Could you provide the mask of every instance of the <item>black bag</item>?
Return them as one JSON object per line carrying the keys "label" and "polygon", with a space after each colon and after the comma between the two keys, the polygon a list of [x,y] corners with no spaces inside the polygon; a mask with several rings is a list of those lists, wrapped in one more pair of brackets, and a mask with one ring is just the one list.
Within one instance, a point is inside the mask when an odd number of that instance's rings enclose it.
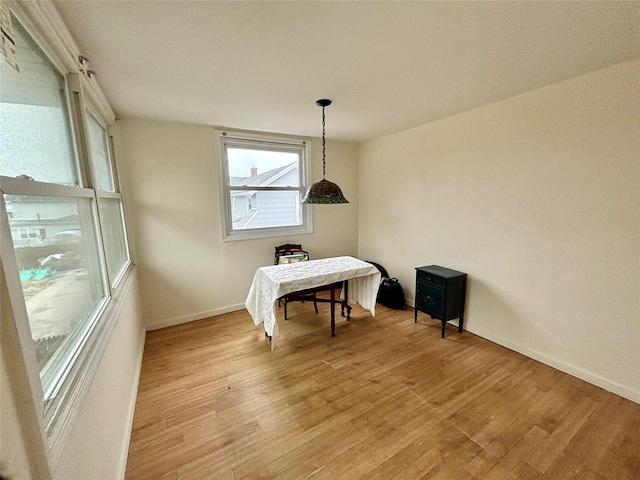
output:
{"label": "black bag", "polygon": [[379,288],[377,299],[377,302],[391,309],[406,309],[404,294],[401,285],[396,278],[384,278]]}
{"label": "black bag", "polygon": [[382,279],[390,277],[389,276],[385,268],[379,264],[371,261],[367,261],[367,263],[369,263],[373,265],[380,271]]}

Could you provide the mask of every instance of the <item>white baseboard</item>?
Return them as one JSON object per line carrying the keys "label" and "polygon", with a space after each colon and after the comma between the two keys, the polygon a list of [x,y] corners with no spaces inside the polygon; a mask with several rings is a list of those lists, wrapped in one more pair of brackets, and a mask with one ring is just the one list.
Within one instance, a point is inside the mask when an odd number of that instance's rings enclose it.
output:
{"label": "white baseboard", "polygon": [[[515,343],[503,338],[496,338],[468,329],[465,324],[463,328],[473,334],[538,361],[549,366],[599,387],[636,403],[640,404],[640,391],[637,391],[601,376],[538,351],[522,345]],[[414,308],[415,304],[413,300],[407,299],[406,304]],[[450,323],[457,327],[457,319]]]}
{"label": "white baseboard", "polygon": [[136,362],[137,366],[136,370],[137,374],[134,379],[133,391],[127,413],[127,425],[120,462],[120,480],[124,480],[125,478],[128,457],[128,453],[130,444],[133,424],[141,371],[142,364],[146,337],[146,330],[142,337],[139,348]]}
{"label": "white baseboard", "polygon": [[207,318],[245,309],[245,304],[241,303],[210,310],[193,314],[147,323],[146,330],[150,331],[177,325]]}
{"label": "white baseboard", "polygon": [[476,332],[472,330],[468,330],[469,332],[512,350],[568,374],[636,403],[640,404],[640,391],[636,391],[628,387],[572,364],[566,362],[562,360],[522,345],[514,343],[505,338],[492,338]]}

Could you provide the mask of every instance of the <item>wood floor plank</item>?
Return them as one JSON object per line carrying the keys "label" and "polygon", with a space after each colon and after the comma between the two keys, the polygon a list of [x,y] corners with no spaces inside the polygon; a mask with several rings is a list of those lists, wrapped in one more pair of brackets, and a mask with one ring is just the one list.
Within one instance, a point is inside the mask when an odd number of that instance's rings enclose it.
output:
{"label": "wood floor plank", "polygon": [[280,336],[273,351],[261,327],[256,327],[245,310],[147,333],[126,474],[126,480],[280,479],[433,479],[454,480],[520,478],[564,480],[640,479],[640,406],[472,334],[449,329],[442,340],[439,322],[423,319],[415,324],[412,309],[394,311],[378,305],[376,318],[355,305],[350,323],[338,315],[335,338],[329,336],[329,305],[321,304],[317,316],[309,303],[291,303],[288,322],[280,321]]}

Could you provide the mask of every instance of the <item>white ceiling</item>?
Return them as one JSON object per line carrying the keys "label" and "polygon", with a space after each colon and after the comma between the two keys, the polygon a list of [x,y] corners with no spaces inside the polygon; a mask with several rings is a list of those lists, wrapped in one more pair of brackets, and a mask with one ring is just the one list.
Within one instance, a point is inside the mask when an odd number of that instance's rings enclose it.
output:
{"label": "white ceiling", "polygon": [[220,2],[169,1],[57,1],[55,5],[94,70],[104,92],[117,114],[317,137],[321,134],[321,112],[314,102],[323,97],[334,101],[327,109],[327,138],[359,141],[392,133],[471,109],[600,68],[640,56],[640,2]]}

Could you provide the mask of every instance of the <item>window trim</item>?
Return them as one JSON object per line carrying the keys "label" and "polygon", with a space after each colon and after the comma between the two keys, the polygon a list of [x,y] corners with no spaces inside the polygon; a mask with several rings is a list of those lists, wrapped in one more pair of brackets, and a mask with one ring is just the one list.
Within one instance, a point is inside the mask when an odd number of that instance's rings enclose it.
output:
{"label": "window trim", "polygon": [[[233,230],[231,218],[231,190],[260,191],[300,191],[302,199],[311,181],[311,141],[307,138],[248,132],[221,129],[214,131],[215,150],[218,156],[218,178],[222,242],[226,242],[313,233],[313,209],[308,205],[299,205],[302,215],[302,224],[297,226],[275,227],[255,229]],[[301,156],[300,163],[300,175],[301,183],[300,187],[282,187],[230,186],[228,162],[225,149],[230,145],[243,147],[255,148],[261,145],[273,151],[299,151]]]}

